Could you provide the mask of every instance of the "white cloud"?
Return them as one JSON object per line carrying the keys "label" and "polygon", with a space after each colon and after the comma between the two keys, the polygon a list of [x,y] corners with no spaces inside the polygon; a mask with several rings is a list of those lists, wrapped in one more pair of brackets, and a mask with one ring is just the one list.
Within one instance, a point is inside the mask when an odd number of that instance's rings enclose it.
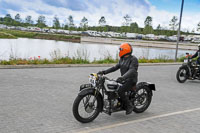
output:
{"label": "white cloud", "polygon": [[[11,9],[8,9],[7,12],[11,14],[13,16],[18,13],[20,13],[21,17],[24,19],[27,15],[31,15],[32,16],[34,20],[36,20],[40,14],[39,12],[48,12],[52,14],[44,14],[47,20],[47,24],[51,25],[53,20],[53,18],[56,14],[61,22],[61,23],[65,23],[69,15],[71,15],[74,17],[74,21],[78,27],[81,20],[84,16],[89,20],[89,25],[94,26],[98,25],[98,20],[99,20],[101,16],[105,16],[108,25],[119,26],[121,25],[123,21],[123,17],[127,14],[129,14],[132,18],[133,22],[137,22],[141,28],[142,27],[144,26],[144,21],[147,16],[152,16],[153,18],[153,27],[155,28],[160,24],[164,27],[168,27],[169,23],[169,22],[173,16],[178,16],[179,18],[179,13],[175,12],[171,12],[163,10],[159,10],[154,6],[147,0],[144,0],[145,4],[145,5],[134,3],[129,4],[127,1],[121,0],[114,1],[110,4],[109,1],[102,1],[106,3],[104,5],[103,2],[100,6],[96,6],[87,0],[84,0],[88,7],[89,8],[81,11],[74,11],[68,8],[58,7],[53,6],[43,2],[42,0],[36,0],[33,2],[29,2],[25,0],[20,0],[19,4],[16,1],[12,0],[7,0],[8,3],[10,3],[18,5],[22,7],[21,11],[15,11]],[[190,29],[190,31],[195,28],[196,30],[196,26],[199,21],[200,12],[195,14],[191,13],[184,12],[183,14],[182,27],[184,29]],[[60,0],[60,2],[65,2],[64,0]]]}

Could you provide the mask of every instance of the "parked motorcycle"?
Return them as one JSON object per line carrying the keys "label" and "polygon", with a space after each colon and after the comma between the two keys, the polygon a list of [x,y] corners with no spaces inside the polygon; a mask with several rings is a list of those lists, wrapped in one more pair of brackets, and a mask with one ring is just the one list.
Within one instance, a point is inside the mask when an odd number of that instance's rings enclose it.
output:
{"label": "parked motorcycle", "polygon": [[191,57],[188,52],[187,54],[186,52],[186,59],[184,59],[184,61],[182,65],[178,70],[176,76],[176,77],[178,81],[178,82],[183,83],[187,80],[189,79],[190,80],[199,79],[200,74],[199,71],[199,65],[195,62],[197,61],[192,61]]}
{"label": "parked motorcycle", "polygon": [[[73,104],[73,114],[74,116],[79,122],[86,123],[93,121],[99,114],[101,112],[103,112],[109,115],[113,114],[112,113],[125,110],[124,106],[118,95],[117,91],[122,85],[123,84],[117,82],[114,80],[110,79],[104,75],[93,73],[89,75],[89,84],[84,84],[80,86],[80,91]],[[140,82],[129,91],[125,94],[131,101],[134,106],[133,112],[137,113],[141,113],[145,111],[149,106],[151,102],[153,93],[151,92],[156,90],[155,85],[147,82]]]}

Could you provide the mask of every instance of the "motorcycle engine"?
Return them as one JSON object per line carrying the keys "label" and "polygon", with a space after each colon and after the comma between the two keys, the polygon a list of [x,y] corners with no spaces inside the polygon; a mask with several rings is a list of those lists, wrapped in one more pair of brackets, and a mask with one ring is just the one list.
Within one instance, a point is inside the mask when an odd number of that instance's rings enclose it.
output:
{"label": "motorcycle engine", "polygon": [[[111,109],[116,107],[116,105],[117,107],[119,102],[118,99],[110,100],[110,101],[107,99],[105,99],[104,102],[104,107],[105,109],[109,109],[110,108],[110,104],[111,105]],[[111,104],[110,103],[111,101]]]}

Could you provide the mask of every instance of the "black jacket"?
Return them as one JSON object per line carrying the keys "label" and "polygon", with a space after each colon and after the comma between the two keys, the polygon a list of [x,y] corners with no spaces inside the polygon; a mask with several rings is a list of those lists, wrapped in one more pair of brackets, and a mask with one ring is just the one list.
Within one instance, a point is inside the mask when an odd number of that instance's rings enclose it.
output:
{"label": "black jacket", "polygon": [[199,50],[190,58],[196,58],[198,56],[199,59],[200,57],[200,50]]}
{"label": "black jacket", "polygon": [[135,56],[131,55],[127,57],[120,58],[119,62],[114,66],[106,70],[105,69],[105,74],[107,74],[115,71],[119,69],[120,69],[121,75],[125,80],[131,80],[135,83],[137,83],[138,79],[138,71],[137,73],[138,67],[138,60]]}

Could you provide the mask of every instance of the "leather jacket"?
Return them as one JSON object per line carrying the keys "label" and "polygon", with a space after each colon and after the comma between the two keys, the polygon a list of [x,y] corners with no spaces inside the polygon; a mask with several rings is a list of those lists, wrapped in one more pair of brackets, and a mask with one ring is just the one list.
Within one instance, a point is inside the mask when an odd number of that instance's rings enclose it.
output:
{"label": "leather jacket", "polygon": [[200,57],[200,50],[199,50],[190,58],[196,58],[198,56],[199,59]]}
{"label": "leather jacket", "polygon": [[120,69],[121,75],[123,79],[127,80],[131,80],[135,83],[137,83],[138,79],[138,71],[137,73],[138,67],[138,60],[135,56],[131,55],[130,55],[127,57],[120,58],[119,62],[114,66],[106,70],[105,69],[105,74],[107,74],[115,71],[119,69]]}

